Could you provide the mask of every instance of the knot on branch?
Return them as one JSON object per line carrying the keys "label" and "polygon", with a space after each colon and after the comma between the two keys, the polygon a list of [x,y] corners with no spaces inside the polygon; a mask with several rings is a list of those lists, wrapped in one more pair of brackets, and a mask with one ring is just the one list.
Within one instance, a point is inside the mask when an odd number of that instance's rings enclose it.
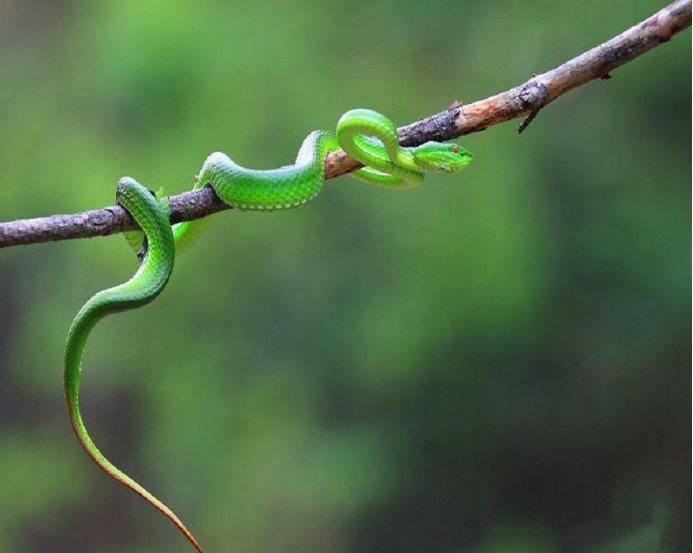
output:
{"label": "knot on branch", "polygon": [[460,112],[460,104],[457,102],[451,105],[448,109],[410,125],[398,129],[400,137],[400,145],[408,147],[412,147],[420,145],[427,141],[435,141],[444,142],[452,139],[459,135],[457,127],[456,120]]}
{"label": "knot on branch", "polygon": [[542,108],[546,103],[548,92],[548,87],[545,85],[538,82],[534,79],[532,79],[522,86],[520,91],[518,94],[518,99],[523,110],[527,110],[536,111]]}
{"label": "knot on branch", "polygon": [[521,111],[530,111],[529,115],[521,122],[517,129],[520,135],[536,117],[539,112],[548,102],[548,88],[545,84],[540,83],[534,78],[522,86],[517,96],[520,105]]}

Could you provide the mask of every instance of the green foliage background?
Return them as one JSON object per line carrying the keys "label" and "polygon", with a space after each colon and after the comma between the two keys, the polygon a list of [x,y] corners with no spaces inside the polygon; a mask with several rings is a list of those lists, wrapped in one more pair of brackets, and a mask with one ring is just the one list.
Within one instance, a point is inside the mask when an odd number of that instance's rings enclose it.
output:
{"label": "green foliage background", "polygon": [[[510,123],[461,140],[477,157],[460,176],[433,176],[419,189],[402,193],[373,189],[346,178],[329,182],[320,198],[305,209],[268,216],[227,211],[195,249],[180,259],[163,297],[145,309],[111,318],[98,326],[86,354],[82,401],[85,417],[102,451],[176,510],[211,552],[402,552],[455,553],[652,551],[659,541],[674,541],[678,520],[690,521],[690,336],[691,32],[687,32],[602,81],[577,89],[544,111],[520,139]],[[403,124],[439,110],[454,100],[473,101],[515,85],[626,29],[656,10],[652,1],[347,1],[177,2],[132,0],[106,3],[10,0],[0,4],[0,221],[112,205],[117,179],[125,174],[172,194],[188,189],[207,154],[220,148],[245,166],[270,168],[291,162],[303,137],[314,128],[329,128],[350,107],[373,107]],[[184,541],[158,513],[104,476],[82,452],[69,427],[62,396],[62,347],[71,319],[91,293],[129,278],[137,265],[121,236],[8,249],[0,253],[0,551],[32,552],[166,552],[187,550]]]}

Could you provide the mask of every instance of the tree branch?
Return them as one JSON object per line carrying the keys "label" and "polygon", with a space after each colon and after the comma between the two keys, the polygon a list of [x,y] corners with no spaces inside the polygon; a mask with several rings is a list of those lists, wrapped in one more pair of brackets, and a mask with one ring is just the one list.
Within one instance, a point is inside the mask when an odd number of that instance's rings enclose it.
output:
{"label": "tree branch", "polygon": [[[608,41],[543,74],[537,75],[521,85],[491,97],[466,105],[455,102],[446,110],[398,129],[402,146],[415,146],[430,140],[445,141],[471,133],[484,130],[490,126],[521,117],[526,117],[517,130],[523,132],[541,109],[565,93],[594,79],[609,79],[611,71],[669,40],[676,34],[691,25],[691,0],[677,0],[642,22]],[[127,212],[118,205],[67,215],[58,215],[0,223],[0,248],[53,241],[109,235],[138,228]],[[172,223],[197,219],[229,208],[215,194],[209,187],[169,197]],[[326,179],[335,178],[361,166],[339,150],[329,155],[325,161]]]}

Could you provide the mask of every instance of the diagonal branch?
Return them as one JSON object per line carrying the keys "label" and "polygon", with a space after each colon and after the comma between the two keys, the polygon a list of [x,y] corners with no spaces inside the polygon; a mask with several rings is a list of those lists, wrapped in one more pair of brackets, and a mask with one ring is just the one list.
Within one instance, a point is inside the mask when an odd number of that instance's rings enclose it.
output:
{"label": "diagonal branch", "polygon": [[[594,79],[609,79],[611,71],[669,40],[676,34],[691,25],[691,0],[676,0],[647,19],[608,41],[543,74],[537,75],[521,85],[491,97],[466,105],[455,102],[448,109],[399,129],[400,143],[405,146],[415,146],[430,140],[445,141],[471,133],[484,130],[490,126],[525,116],[517,131],[523,132],[541,109],[565,93]],[[0,223],[0,247],[109,235],[138,228],[127,212],[118,205],[67,215],[58,215]],[[172,223],[197,219],[229,208],[215,194],[209,187],[169,197]],[[326,179],[334,178],[359,168],[360,164],[339,151],[329,155],[325,161]]]}

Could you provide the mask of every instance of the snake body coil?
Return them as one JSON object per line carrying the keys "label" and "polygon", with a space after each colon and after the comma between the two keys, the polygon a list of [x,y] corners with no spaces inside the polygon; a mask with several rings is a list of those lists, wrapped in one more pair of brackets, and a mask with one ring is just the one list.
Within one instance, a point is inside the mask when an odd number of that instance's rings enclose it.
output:
{"label": "snake body coil", "polygon": [[[293,165],[264,171],[242,168],[221,152],[213,153],[208,157],[199,173],[195,188],[210,185],[225,204],[243,210],[263,212],[300,207],[315,198],[321,190],[324,178],[324,162],[328,153],[341,147],[345,152],[365,166],[350,175],[374,186],[393,188],[409,188],[423,181],[425,172],[460,170],[472,160],[471,154],[458,145],[430,142],[414,148],[399,147],[397,130],[390,120],[375,111],[360,109],[345,113],[339,121],[336,132],[314,131],[304,140]],[[208,226],[210,218],[170,226],[168,207],[164,198],[156,197],[134,180],[126,177],[119,182],[117,200],[133,217],[143,232],[127,233],[128,242],[138,252],[145,244],[146,250],[138,270],[131,279],[120,285],[99,292],[87,301],[77,314],[68,333],[64,361],[64,376],[68,413],[76,435],[87,453],[106,473],[140,495],[173,522],[198,551],[202,552],[200,545],[178,517],[165,505],[143,487],[112,464],[98,449],[87,432],[79,410],[79,390],[82,357],[88,337],[98,321],[110,314],[143,306],[156,298],[167,284],[173,268],[175,255],[189,248]]]}

